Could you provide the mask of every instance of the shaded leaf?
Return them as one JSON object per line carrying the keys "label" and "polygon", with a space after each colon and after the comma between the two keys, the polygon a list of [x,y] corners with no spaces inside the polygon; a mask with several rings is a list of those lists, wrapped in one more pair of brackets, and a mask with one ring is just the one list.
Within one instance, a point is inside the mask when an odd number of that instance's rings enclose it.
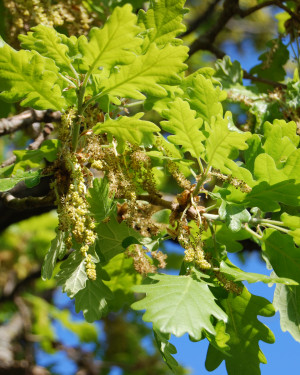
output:
{"label": "shaded leaf", "polygon": [[94,217],[97,223],[99,223],[107,217],[111,215],[114,210],[115,206],[113,203],[113,199],[109,197],[109,184],[107,178],[95,178],[93,181],[93,187],[89,189],[89,195],[87,198],[90,207],[90,211]]}
{"label": "shaded leaf", "polygon": [[221,219],[225,221],[229,228],[232,232],[237,232],[241,230],[241,227],[242,223],[245,223],[250,221],[251,217],[250,213],[248,211],[244,206],[231,204],[223,200],[221,205],[219,209],[219,214]]}
{"label": "shaded leaf", "polygon": [[103,258],[106,262],[112,258],[116,255],[121,253],[125,250],[122,245],[125,238],[132,236],[133,237],[139,238],[140,234],[136,231],[125,224],[125,222],[118,223],[116,216],[113,215],[108,223],[101,223],[96,227],[96,231],[98,235],[98,239],[96,249],[99,254],[100,258]]}
{"label": "shaded leaf", "polygon": [[87,280],[84,288],[81,288],[75,296],[75,309],[77,313],[81,310],[87,322],[92,322],[99,319],[103,316],[108,312],[108,304],[107,300],[112,298],[111,290],[106,286],[103,282],[99,276],[100,272],[100,265],[96,264],[97,280]]}
{"label": "shaded leaf", "polygon": [[289,278],[296,281],[300,284],[300,254],[299,249],[295,247],[292,237],[286,234],[283,234],[273,229],[266,229],[263,233],[263,238],[262,249],[264,253],[267,257],[275,272],[279,277],[284,277]]}
{"label": "shaded leaf", "polygon": [[65,239],[65,233],[59,230],[56,230],[56,236],[51,242],[51,246],[46,255],[44,261],[42,268],[42,272],[41,272],[43,280],[50,279],[52,276],[57,260],[57,259],[61,260],[64,256],[66,252]]}
{"label": "shaded leaf", "polygon": [[173,345],[169,342],[170,338],[171,335],[166,333],[161,332],[157,329],[153,329],[154,337],[158,348],[164,360],[173,373],[176,374],[178,369],[178,363],[172,355],[177,353],[177,351],[174,345]]}
{"label": "shaded leaf", "polygon": [[[88,278],[86,273],[85,264],[85,259],[80,251],[73,251],[68,257],[68,258],[61,263],[60,270],[56,277],[58,285],[62,286],[62,291],[66,293],[71,298],[82,289],[85,288]],[[95,254],[91,254],[92,256],[92,260],[94,263],[99,261]]]}
{"label": "shaded leaf", "polygon": [[295,286],[277,285],[274,294],[274,298],[273,303],[275,308],[280,314],[280,325],[283,332],[288,331],[293,337],[296,341],[300,342],[300,286]]}
{"label": "shaded leaf", "polygon": [[208,349],[206,361],[205,365],[208,371],[212,371],[218,367],[224,359],[228,375],[235,375],[239,374],[250,375],[260,375],[260,363],[266,363],[265,357],[259,347],[259,340],[269,343],[274,343],[275,339],[273,333],[262,323],[257,319],[257,315],[268,317],[273,316],[275,312],[271,303],[264,298],[250,294],[245,287],[241,295],[235,295],[230,293],[227,299],[223,300],[221,303],[228,315],[228,321],[226,331],[231,337],[226,343],[230,348],[227,355],[222,352],[217,350],[215,346],[210,345]]}

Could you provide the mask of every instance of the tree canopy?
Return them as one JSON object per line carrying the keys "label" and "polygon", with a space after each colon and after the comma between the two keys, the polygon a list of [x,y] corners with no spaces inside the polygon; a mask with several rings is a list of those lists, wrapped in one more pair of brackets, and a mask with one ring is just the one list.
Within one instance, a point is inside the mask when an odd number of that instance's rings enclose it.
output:
{"label": "tree canopy", "polygon": [[[1,157],[0,178],[0,287],[0,329],[1,333],[0,372],[4,374],[41,374],[56,373],[55,369],[38,366],[38,353],[64,353],[75,363],[74,374],[109,374],[115,366],[124,374],[185,374],[189,372],[174,359],[177,349],[169,342],[171,335],[179,337],[187,333],[191,341],[207,340],[209,344],[205,364],[207,371],[214,371],[224,360],[228,375],[259,375],[266,360],[259,342],[274,343],[274,334],[258,317],[272,317],[279,310],[281,328],[300,342],[299,318],[300,246],[299,53],[300,10],[298,1],[229,0],[189,1],[182,0],[54,1],[39,0],[21,1],[1,0],[0,7],[5,19],[0,29],[0,138]],[[245,272],[232,262],[231,253],[237,253],[246,263],[249,251],[258,251],[269,275]],[[249,70],[225,53],[228,43],[234,44],[241,54],[250,44],[259,56],[259,62]],[[276,284],[273,302],[249,292],[244,282]],[[76,342],[69,346],[56,330],[57,326],[72,332]],[[66,293],[63,302],[59,302],[60,292]]]}

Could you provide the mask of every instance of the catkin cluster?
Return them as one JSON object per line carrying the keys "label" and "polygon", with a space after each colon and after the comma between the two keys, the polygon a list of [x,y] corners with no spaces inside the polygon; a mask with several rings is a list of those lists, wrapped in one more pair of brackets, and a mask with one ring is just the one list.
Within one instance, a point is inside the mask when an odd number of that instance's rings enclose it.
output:
{"label": "catkin cluster", "polygon": [[63,26],[67,31],[69,35],[87,34],[91,26],[92,25],[97,26],[101,25],[99,18],[93,12],[89,12],[81,0],[50,1],[46,0],[4,0],[3,4],[10,16],[5,18],[10,23],[7,25],[9,32],[10,44],[18,46],[18,35],[23,34],[29,31],[31,27],[41,24],[48,26]]}

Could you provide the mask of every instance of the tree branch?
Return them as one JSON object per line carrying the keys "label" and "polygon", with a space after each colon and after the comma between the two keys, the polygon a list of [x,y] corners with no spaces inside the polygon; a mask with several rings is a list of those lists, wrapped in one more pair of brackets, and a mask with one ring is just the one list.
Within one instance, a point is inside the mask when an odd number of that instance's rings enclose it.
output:
{"label": "tree branch", "polygon": [[239,0],[225,0],[222,11],[218,19],[214,25],[209,31],[199,38],[194,41],[190,47],[189,55],[191,56],[200,49],[211,50],[206,47],[212,46],[217,36],[222,30],[230,19],[236,14],[238,14],[239,10]]}
{"label": "tree branch", "polygon": [[216,6],[220,1],[221,0],[215,0],[211,3],[210,3],[206,10],[190,24],[189,28],[180,36],[183,37],[190,34],[192,32],[196,30],[202,23],[206,21],[213,12],[214,11]]}
{"label": "tree branch", "polygon": [[61,113],[58,111],[54,112],[50,110],[37,110],[31,109],[23,112],[17,115],[8,118],[4,118],[0,119],[0,136],[7,135],[27,127],[31,125],[36,122],[45,122],[47,123],[60,121],[61,117]]}
{"label": "tree branch", "polygon": [[55,208],[54,200],[55,201],[54,195],[50,194],[50,187],[51,177],[42,177],[39,184],[31,188],[27,187],[24,181],[21,182],[5,193],[0,193],[0,210],[1,214],[0,219],[0,232],[2,231],[12,224],[31,217],[37,215],[47,212]]}

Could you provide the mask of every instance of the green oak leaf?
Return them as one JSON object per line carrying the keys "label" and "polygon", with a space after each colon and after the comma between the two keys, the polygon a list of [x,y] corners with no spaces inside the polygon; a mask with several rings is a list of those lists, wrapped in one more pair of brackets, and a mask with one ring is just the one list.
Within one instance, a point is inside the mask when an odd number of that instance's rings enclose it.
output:
{"label": "green oak leaf", "polygon": [[242,223],[245,223],[250,221],[251,217],[250,213],[248,211],[244,206],[227,203],[227,202],[223,200],[221,205],[219,209],[219,214],[221,219],[225,221],[229,228],[232,232],[237,232],[241,230]]}
{"label": "green oak leaf", "polygon": [[109,276],[110,280],[104,282],[106,286],[110,289],[113,294],[113,299],[109,301],[109,306],[116,312],[126,304],[128,305],[134,302],[134,295],[132,289],[132,287],[141,283],[142,281],[142,276],[136,272],[133,266],[133,258],[127,258],[124,253],[121,253],[112,258],[103,268]]}
{"label": "green oak leaf", "polygon": [[296,133],[297,129],[296,123],[292,121],[287,123],[283,120],[274,120],[273,124],[266,122],[264,125],[264,135],[265,141],[263,147],[266,153],[270,155],[274,160],[278,169],[282,168],[290,155],[295,151],[299,143],[299,137]]}
{"label": "green oak leaf", "polygon": [[11,176],[6,178],[0,178],[0,191],[5,191],[9,190],[19,183],[19,182],[24,181],[27,187],[31,188],[32,187],[36,186],[40,181],[41,174],[42,170],[30,171],[25,172],[19,169]]}
{"label": "green oak leaf", "polygon": [[[270,49],[264,53],[258,58],[263,62],[251,69],[250,74],[257,74],[258,77],[263,77],[263,78],[279,82],[284,80],[286,75],[285,69],[283,67],[288,60],[289,56],[289,52],[287,47],[282,43],[281,39],[274,39],[267,42],[267,46]],[[262,89],[270,89],[270,86],[264,83],[256,83],[257,86]]]}
{"label": "green oak leaf", "polygon": [[44,109],[61,110],[65,108],[66,103],[58,83],[59,80],[58,69],[53,60],[42,56],[37,53],[23,50],[17,51],[5,44],[0,49],[0,92],[1,90],[0,98],[8,102],[12,103],[21,101],[21,106],[30,107],[37,109]]}
{"label": "green oak leaf", "polygon": [[69,74],[73,75],[72,63],[72,59],[70,57],[69,48],[63,41],[66,37],[62,39],[61,34],[57,33],[54,28],[43,25],[41,24],[32,28],[33,32],[28,32],[27,35],[19,35],[19,39],[21,43],[22,48],[36,51],[41,55],[48,58],[53,59],[57,67],[62,71],[68,72]]}
{"label": "green oak leaf", "polygon": [[206,144],[205,159],[209,166],[216,168],[225,173],[231,174],[230,169],[225,166],[226,161],[228,160],[237,158],[239,150],[244,150],[248,148],[246,140],[252,136],[250,132],[242,133],[235,131],[230,131],[229,126],[232,122],[231,113],[226,111],[224,119],[220,116],[211,119],[210,123],[206,123],[206,130],[208,133]]}
{"label": "green oak leaf", "polygon": [[76,312],[82,311],[85,318],[87,322],[93,322],[99,319],[103,316],[108,312],[108,304],[107,300],[112,299],[112,294],[110,290],[103,282],[99,276],[101,272],[101,268],[99,264],[96,264],[96,270],[97,276],[96,280],[87,280],[85,286],[79,290],[75,296],[75,308]]}
{"label": "green oak leaf", "polygon": [[133,63],[129,65],[121,66],[113,71],[108,79],[99,79],[97,83],[97,77],[94,77],[98,88],[99,96],[111,95],[135,99],[145,99],[144,93],[159,97],[167,96],[167,92],[163,86],[164,84],[173,85],[180,83],[181,79],[180,73],[188,67],[184,63],[187,57],[187,47],[181,46],[176,46],[168,45],[161,50],[152,43],[145,54],[137,56]]}
{"label": "green oak leaf", "polygon": [[295,165],[293,166],[291,162],[292,160],[297,163],[294,158],[294,156],[300,157],[300,152],[299,154],[296,149],[296,155],[291,154],[283,169],[277,169],[274,159],[269,154],[259,154],[255,160],[254,175],[257,180],[256,185],[252,187],[252,191],[248,194],[246,200],[253,206],[257,206],[266,212],[276,210],[279,206],[278,202],[294,206],[298,206],[300,202],[300,184],[295,182],[294,178],[296,174]]}
{"label": "green oak leaf", "polygon": [[[62,291],[66,293],[72,299],[81,289],[85,288],[88,278],[86,273],[85,264],[85,259],[80,251],[73,251],[68,257],[68,258],[61,263],[60,270],[56,276],[58,285],[62,286]],[[96,254],[92,254],[92,261],[96,264],[99,260]]]}
{"label": "green oak leaf", "polygon": [[79,51],[82,55],[82,62],[90,74],[100,72],[98,68],[110,68],[118,64],[130,64],[134,60],[134,56],[133,52],[141,43],[143,41],[135,36],[140,32],[140,28],[137,25],[137,17],[132,11],[131,5],[127,4],[122,7],[116,7],[102,29],[96,28],[92,28],[89,34],[89,41],[82,35],[78,40],[78,47]]}
{"label": "green oak leaf", "polygon": [[221,83],[224,88],[231,88],[236,86],[237,85],[241,87],[239,88],[243,88],[243,71],[239,62],[237,61],[231,62],[230,57],[226,55],[222,60],[217,60],[216,65],[216,71],[214,75],[214,78],[220,79]]}
{"label": "green oak leaf", "polygon": [[223,310],[215,303],[215,298],[206,283],[194,280],[191,276],[173,276],[161,274],[151,275],[151,279],[159,282],[151,284],[136,286],[134,290],[141,293],[146,293],[146,297],[132,305],[132,309],[139,310],[146,309],[143,320],[153,323],[155,327],[164,333],[171,333],[178,337],[182,336],[183,334],[188,333],[194,340],[200,340],[204,329],[213,334],[216,332],[211,321],[211,316],[223,321],[227,321],[227,317]]}
{"label": "green oak leaf", "polygon": [[227,264],[227,262],[221,261],[220,266],[220,272],[221,272],[233,278],[234,281],[246,281],[250,283],[260,282],[267,283],[280,283],[288,285],[297,285],[298,283],[288,278],[277,277],[277,276],[272,275],[268,276],[266,275],[248,272],[245,272],[240,269],[231,263]]}
{"label": "green oak leaf", "polygon": [[248,148],[244,151],[245,161],[245,165],[248,170],[253,174],[254,172],[254,167],[256,158],[259,154],[264,153],[264,148],[263,150],[261,138],[258,134],[252,134],[252,136],[247,140]]}
{"label": "green oak leaf", "polygon": [[223,116],[223,111],[222,102],[227,97],[226,92],[221,90],[219,86],[215,87],[214,86],[211,78],[207,78],[202,74],[197,74],[190,77],[188,76],[182,83],[182,88],[184,91],[183,98],[189,102],[191,108],[197,112],[197,115],[205,121],[210,122],[211,118],[218,115]]}
{"label": "green oak leaf", "polygon": [[184,101],[178,97],[175,101],[170,104],[170,109],[162,111],[162,116],[169,121],[161,121],[160,123],[163,129],[168,132],[174,134],[167,137],[169,141],[177,145],[181,145],[184,152],[188,152],[197,159],[204,150],[204,146],[202,142],[205,138],[203,134],[199,129],[202,127],[203,121],[202,119],[196,117],[196,112],[190,109],[188,102]]}
{"label": "green oak leaf", "polygon": [[268,317],[273,316],[275,312],[271,303],[264,298],[250,294],[244,286],[242,295],[229,294],[228,298],[221,301],[222,306],[228,315],[228,321],[226,329],[226,333],[230,335],[230,339],[226,343],[230,349],[225,353],[219,351],[216,347],[211,344],[208,349],[206,361],[205,365],[208,371],[213,371],[225,360],[228,375],[235,375],[239,374],[248,375],[260,375],[260,363],[266,363],[265,357],[259,347],[259,340],[269,343],[274,343],[275,339],[273,333],[262,323],[257,319],[257,315]]}
{"label": "green oak leaf", "polygon": [[267,257],[275,272],[277,276],[289,278],[294,280],[300,283],[300,253],[298,248],[294,246],[293,239],[289,234],[283,234],[276,230],[272,229],[266,229],[263,233],[262,244],[262,248],[263,252]]}
{"label": "green oak leaf", "polygon": [[50,279],[52,276],[57,260],[57,259],[61,260],[64,256],[66,254],[65,237],[66,237],[65,233],[57,229],[56,232],[57,233],[55,238],[51,241],[51,246],[46,255],[44,261],[42,268],[42,272],[41,272],[43,280]]}
{"label": "green oak leaf", "polygon": [[35,150],[17,150],[13,151],[16,156],[16,162],[14,167],[14,171],[18,170],[19,167],[26,167],[28,163],[32,168],[39,166],[41,161],[45,159],[50,162],[52,162],[57,159],[58,150],[61,144],[58,139],[50,139],[52,140],[47,140],[42,143],[39,149]]}
{"label": "green oak leaf", "polygon": [[[226,251],[231,252],[237,252],[243,249],[243,245],[238,242],[249,238],[252,236],[247,232],[247,231],[243,229],[237,232],[232,232],[225,223],[223,223],[215,226],[215,236],[216,240],[219,244],[227,246],[226,247]],[[210,230],[208,230],[203,232],[202,239],[205,240],[212,239],[212,236]]]}
{"label": "green oak leaf", "polygon": [[172,371],[174,374],[178,373],[178,363],[172,355],[177,353],[176,347],[172,344],[169,342],[171,334],[161,332],[157,329],[153,329],[154,337],[158,348],[164,360],[168,366]]}
{"label": "green oak leaf", "polygon": [[102,123],[97,123],[93,128],[93,132],[96,134],[100,134],[106,132],[114,136],[117,140],[119,144],[124,145],[126,141],[135,144],[149,146],[153,144],[153,132],[157,132],[161,129],[150,121],[140,120],[144,113],[138,113],[131,117],[123,116],[118,117],[117,120],[109,119]]}
{"label": "green oak leaf", "polygon": [[283,213],[281,216],[281,220],[282,220],[285,226],[287,226],[292,229],[292,230],[287,233],[292,236],[296,245],[300,246],[300,216],[293,216],[286,213]]}
{"label": "green oak leaf", "polygon": [[277,284],[276,289],[275,288],[273,304],[275,308],[280,314],[280,325],[283,332],[288,331],[293,337],[296,341],[300,342],[300,286],[289,286]]}
{"label": "green oak leaf", "polygon": [[91,213],[94,217],[97,223],[99,223],[112,214],[116,206],[113,203],[113,198],[109,198],[109,184],[107,178],[95,178],[93,181],[93,187],[89,189],[89,195],[87,198],[90,208]]}
{"label": "green oak leaf", "polygon": [[122,245],[125,238],[132,236],[138,239],[141,235],[136,231],[125,224],[125,222],[118,223],[117,219],[114,214],[107,223],[101,223],[96,227],[96,231],[98,235],[98,239],[96,245],[96,249],[99,254],[100,258],[106,261],[110,260],[112,258],[118,254],[123,253],[125,249]]}
{"label": "green oak leaf", "polygon": [[168,43],[177,44],[177,45],[183,42],[175,37],[185,31],[185,27],[182,21],[183,16],[188,10],[184,8],[185,0],[165,0],[159,1],[151,0],[147,12],[140,10],[138,16],[139,16],[138,21],[139,25],[143,27],[147,32],[147,46],[150,43],[154,43],[161,47],[165,46]]}

